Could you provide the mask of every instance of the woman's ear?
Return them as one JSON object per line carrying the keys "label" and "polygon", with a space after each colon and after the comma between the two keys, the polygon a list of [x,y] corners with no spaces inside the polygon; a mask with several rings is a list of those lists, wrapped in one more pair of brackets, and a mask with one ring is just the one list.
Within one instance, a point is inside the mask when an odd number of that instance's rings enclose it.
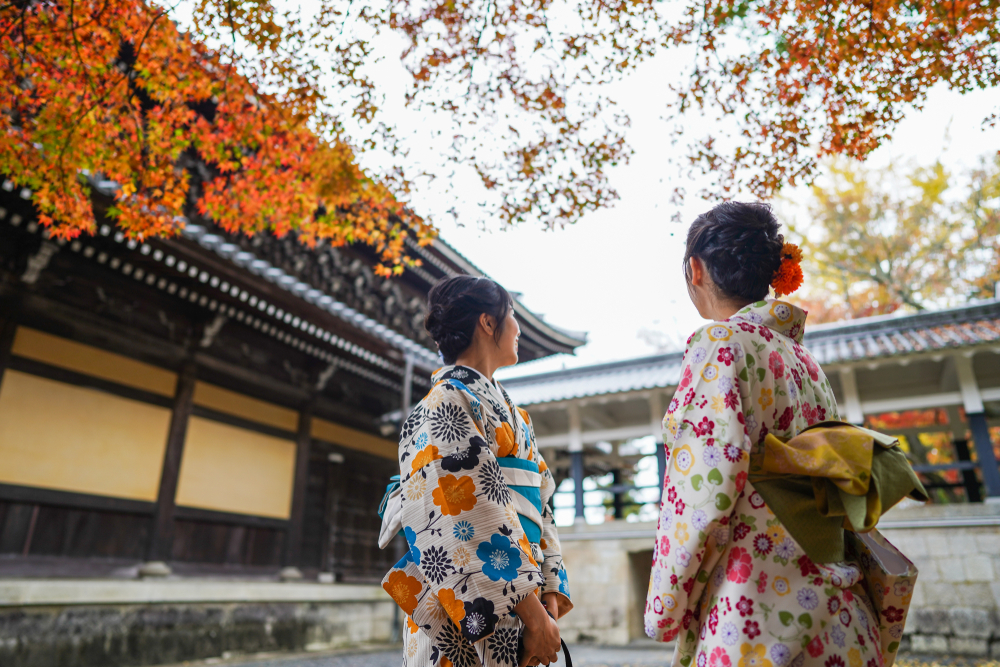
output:
{"label": "woman's ear", "polygon": [[493,317],[486,313],[482,313],[479,318],[479,326],[487,336],[493,337],[496,327],[496,323]]}
{"label": "woman's ear", "polygon": [[696,255],[689,258],[689,268],[690,284],[696,286],[703,286],[705,279],[705,268],[703,263]]}

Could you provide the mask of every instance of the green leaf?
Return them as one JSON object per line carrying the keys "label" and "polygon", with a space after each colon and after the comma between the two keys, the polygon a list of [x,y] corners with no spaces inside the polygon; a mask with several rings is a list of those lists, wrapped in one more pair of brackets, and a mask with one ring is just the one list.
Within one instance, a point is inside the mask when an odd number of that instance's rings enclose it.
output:
{"label": "green leaf", "polygon": [[731,505],[731,500],[727,495],[723,493],[716,494],[715,503],[716,508],[722,511],[728,509]]}
{"label": "green leaf", "polygon": [[757,372],[757,376],[758,374],[759,381],[763,382],[765,378],[766,374],[766,370],[762,367],[758,367]]}
{"label": "green leaf", "polygon": [[888,652],[890,653],[894,653],[898,650],[899,646],[899,642],[893,642],[889,644],[888,648]]}
{"label": "green leaf", "polygon": [[780,611],[779,614],[779,619],[782,624],[786,626],[790,626],[794,618],[793,614],[787,611]]}
{"label": "green leaf", "polygon": [[799,623],[803,626],[807,628],[811,628],[813,624],[811,617],[808,613],[803,613],[797,619]]}
{"label": "green leaf", "polygon": [[688,644],[692,644],[695,640],[696,636],[692,630],[689,630],[687,636],[686,635],[686,640]]}
{"label": "green leaf", "polygon": [[708,579],[709,579],[709,575],[707,571],[701,570],[696,578],[699,583],[707,583]]}
{"label": "green leaf", "polygon": [[746,362],[745,362],[747,367],[753,367],[756,363],[755,359],[753,355],[748,354],[747,356],[746,354]]}
{"label": "green leaf", "polygon": [[724,482],[721,472],[717,468],[713,468],[708,475],[708,481],[715,485],[720,485]]}
{"label": "green leaf", "polygon": [[684,667],[688,667],[690,664],[692,660],[692,656],[686,656],[680,660],[680,662]]}
{"label": "green leaf", "polygon": [[692,486],[696,491],[700,491],[704,478],[699,474],[693,475],[690,481]]}
{"label": "green leaf", "polygon": [[740,373],[739,376],[744,382],[748,382],[749,380],[748,374],[747,372],[747,368],[743,368]]}

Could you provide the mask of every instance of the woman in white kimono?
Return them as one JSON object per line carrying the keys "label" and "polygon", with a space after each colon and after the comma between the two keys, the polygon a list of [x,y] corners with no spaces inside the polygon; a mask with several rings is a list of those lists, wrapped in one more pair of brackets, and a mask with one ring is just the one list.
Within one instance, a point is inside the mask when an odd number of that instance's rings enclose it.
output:
{"label": "woman in white kimono", "polygon": [[383,579],[383,587],[407,614],[403,664],[407,667],[517,667],[518,636],[523,630],[524,666],[555,662],[561,641],[555,620],[572,608],[558,536],[548,502],[556,487],[553,478],[538,451],[528,413],[515,407],[492,373],[498,368],[516,364],[519,329],[513,314],[513,300],[503,288],[489,279],[459,276],[441,282],[430,291],[427,325],[447,365],[434,373],[432,390],[415,407],[402,427],[399,454],[402,494],[402,526],[410,551]]}
{"label": "woman in white kimono", "polygon": [[778,224],[767,205],[729,202],[696,219],[688,234],[684,269],[689,292],[700,314],[711,322],[690,336],[683,360],[680,383],[664,420],[668,462],[645,616],[647,634],[661,641],[678,641],[673,664],[688,667],[878,667],[883,664],[878,623],[862,586],[860,569],[855,562],[813,563],[755,490],[751,479],[762,471],[765,437],[770,433],[785,441],[816,422],[838,419],[837,405],[828,380],[802,342],[806,312],[786,302],[766,299],[770,285],[779,296],[795,290],[801,281],[799,248],[783,243]]}

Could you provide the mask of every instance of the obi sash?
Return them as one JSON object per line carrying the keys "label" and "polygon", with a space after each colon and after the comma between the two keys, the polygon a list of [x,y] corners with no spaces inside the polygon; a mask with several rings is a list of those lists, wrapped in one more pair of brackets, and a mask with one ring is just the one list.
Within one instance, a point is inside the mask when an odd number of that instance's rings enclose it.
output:
{"label": "obi sash", "polygon": [[504,476],[508,487],[511,492],[515,508],[519,516],[522,528],[528,540],[536,544],[540,544],[542,528],[541,476],[538,465],[531,461],[512,456],[496,458]]}
{"label": "obi sash", "polygon": [[845,560],[845,531],[863,533],[873,530],[884,512],[906,496],[926,503],[928,495],[900,448],[897,438],[843,422],[825,421],[811,426],[786,442],[767,433],[762,470],[748,476],[754,488],[811,560],[816,563],[841,562]]}

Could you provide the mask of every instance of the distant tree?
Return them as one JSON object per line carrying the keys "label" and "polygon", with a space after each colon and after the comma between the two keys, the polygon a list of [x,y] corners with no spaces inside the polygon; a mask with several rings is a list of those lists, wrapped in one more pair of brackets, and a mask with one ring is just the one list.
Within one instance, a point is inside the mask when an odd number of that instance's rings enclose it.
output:
{"label": "distant tree", "polygon": [[971,260],[984,268],[981,274],[970,278],[971,295],[982,298],[998,296],[997,291],[1000,287],[1000,214],[1000,152],[990,160],[983,160],[979,166],[972,171],[968,196],[964,200],[960,213],[972,226],[972,233],[968,251],[973,254]]}
{"label": "distant tree", "polygon": [[939,162],[931,166],[902,170],[896,167],[875,171],[851,161],[831,164],[828,179],[814,186],[806,223],[791,226],[805,252],[807,286],[798,301],[809,311],[811,321],[831,321],[891,313],[901,308],[915,310],[958,303],[973,297],[992,296],[1000,259],[1000,158],[995,156],[982,162],[959,188],[951,185],[952,177]]}

